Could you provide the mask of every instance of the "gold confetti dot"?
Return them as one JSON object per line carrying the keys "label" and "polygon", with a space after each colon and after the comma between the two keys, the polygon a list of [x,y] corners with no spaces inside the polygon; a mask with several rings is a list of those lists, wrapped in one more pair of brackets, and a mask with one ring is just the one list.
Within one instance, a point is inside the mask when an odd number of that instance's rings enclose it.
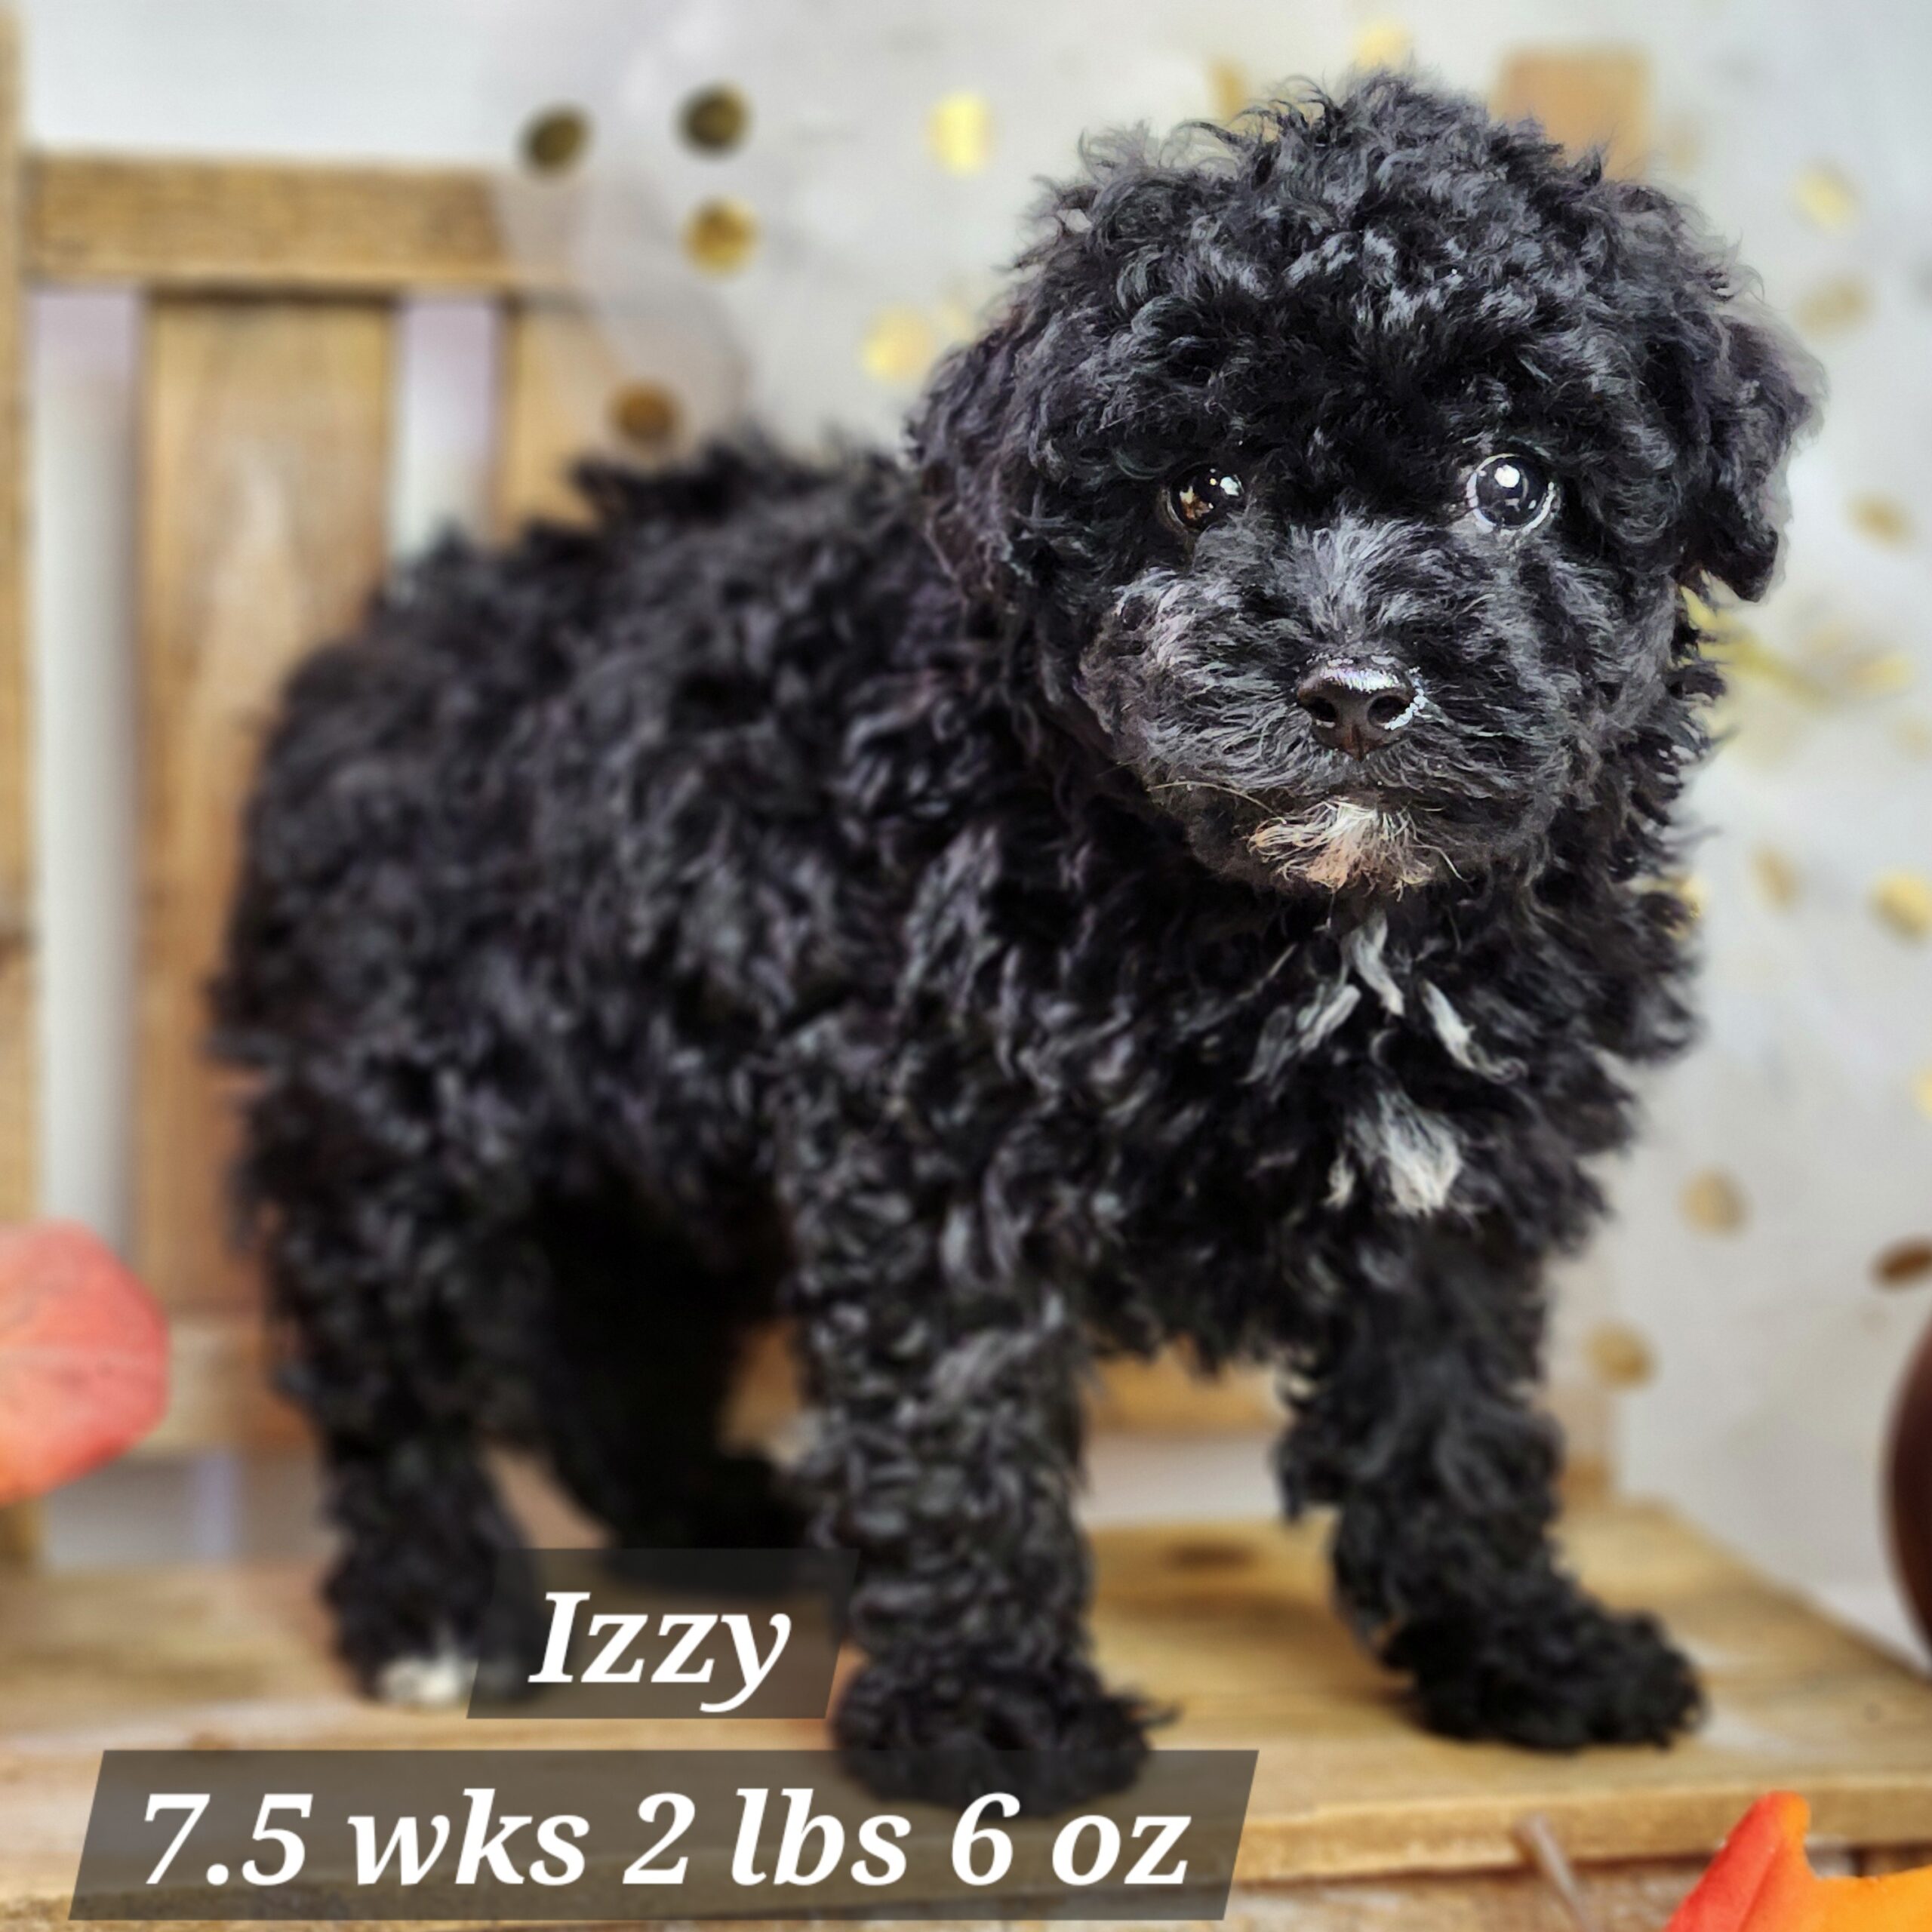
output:
{"label": "gold confetti dot", "polygon": [[1912,1077],[1912,1089],[1915,1103],[1921,1111],[1929,1118],[1932,1118],[1932,1064],[1922,1068]]}
{"label": "gold confetti dot", "polygon": [[1770,847],[1759,847],[1752,855],[1752,863],[1754,878],[1761,896],[1772,906],[1783,909],[1792,904],[1798,896],[1801,880],[1796,867],[1785,854]]}
{"label": "gold confetti dot", "polygon": [[749,128],[750,109],[746,98],[734,88],[722,84],[703,88],[688,97],[681,111],[679,124],[683,138],[689,146],[706,154],[723,154],[741,145]]}
{"label": "gold confetti dot", "polygon": [[1890,1287],[1908,1285],[1932,1275],[1932,1239],[1916,1236],[1897,1241],[1881,1251],[1873,1260],[1872,1273],[1880,1285]]}
{"label": "gold confetti dot", "polygon": [[1875,914],[1902,937],[1918,941],[1932,933],[1932,881],[1920,873],[1902,870],[1886,872],[1874,882],[1870,900]]}
{"label": "gold confetti dot", "polygon": [[548,174],[563,174],[574,166],[588,150],[592,131],[588,117],[578,109],[560,106],[547,109],[534,116],[526,125],[521,139],[521,151],[526,165],[534,172]]}
{"label": "gold confetti dot", "polygon": [[1859,197],[1855,186],[1838,169],[1828,164],[1815,164],[1801,171],[1792,183],[1792,199],[1801,213],[1820,228],[1835,230],[1847,226],[1859,212]]}
{"label": "gold confetti dot", "polygon": [[1207,63],[1207,78],[1214,118],[1223,123],[1236,120],[1254,103],[1254,93],[1245,69],[1236,62],[1218,58]]}
{"label": "gold confetti dot", "polygon": [[1748,1207],[1741,1188],[1733,1177],[1721,1170],[1710,1169],[1694,1175],[1681,1191],[1679,1204],[1684,1218],[1697,1229],[1709,1234],[1728,1234],[1741,1229],[1747,1217]]}
{"label": "gold confetti dot", "polygon": [[683,238],[685,253],[695,264],[709,273],[728,275],[741,269],[754,254],[758,238],[758,224],[753,212],[743,203],[728,198],[717,198],[699,205],[686,222]]}
{"label": "gold confetti dot", "polygon": [[646,450],[660,450],[675,438],[681,414],[675,395],[659,383],[641,381],[625,384],[611,397],[608,416],[612,429],[623,441]]}
{"label": "gold confetti dot", "polygon": [[916,382],[926,373],[937,352],[936,334],[924,315],[915,309],[892,306],[879,312],[869,327],[860,346],[860,360],[866,373],[884,384],[903,385]]}
{"label": "gold confetti dot", "polygon": [[1666,881],[1666,888],[1680,900],[1692,921],[1701,921],[1707,909],[1709,894],[1707,883],[1698,875],[1686,875]]}
{"label": "gold confetti dot", "polygon": [[1873,305],[1868,284],[1857,277],[1843,277],[1819,285],[1800,299],[1792,311],[1801,330],[1814,337],[1826,337],[1844,333],[1867,320]]}
{"label": "gold confetti dot", "polygon": [[1653,1380],[1656,1370],[1655,1353],[1647,1339],[1635,1328],[1622,1323],[1608,1323],[1598,1327],[1589,1337],[1585,1345],[1586,1356],[1597,1379],[1608,1388],[1623,1389],[1641,1386]]}
{"label": "gold confetti dot", "polygon": [[945,96],[934,105],[927,119],[927,140],[932,156],[941,168],[955,174],[968,175],[983,171],[989,162],[993,140],[993,118],[990,106],[983,96],[971,91],[957,91]]}
{"label": "gold confetti dot", "polygon": [[1357,32],[1351,48],[1352,63],[1360,68],[1394,67],[1407,61],[1413,49],[1413,38],[1408,29],[1399,23],[1384,20],[1369,23]]}
{"label": "gold confetti dot", "polygon": [[1912,540],[1912,525],[1908,511],[1893,498],[1869,494],[1854,498],[1847,506],[1848,515],[1856,527],[1873,540],[1893,546],[1901,546]]}
{"label": "gold confetti dot", "polygon": [[1868,697],[1895,695],[1909,688],[1915,681],[1916,667],[1910,656],[1902,651],[1875,653],[1861,658],[1847,667],[1844,676],[1846,688],[1857,695]]}

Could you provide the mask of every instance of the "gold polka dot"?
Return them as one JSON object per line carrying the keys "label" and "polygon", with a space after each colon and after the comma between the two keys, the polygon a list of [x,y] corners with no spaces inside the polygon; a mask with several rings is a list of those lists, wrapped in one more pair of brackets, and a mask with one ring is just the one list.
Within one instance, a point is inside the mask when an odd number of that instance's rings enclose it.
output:
{"label": "gold polka dot", "polygon": [[554,175],[568,171],[582,159],[590,144],[591,126],[588,117],[579,109],[559,106],[537,114],[526,125],[521,139],[521,150],[525,165],[534,172]]}
{"label": "gold polka dot", "polygon": [[1728,1234],[1740,1229],[1748,1217],[1748,1205],[1737,1181],[1721,1170],[1710,1169],[1694,1175],[1681,1191],[1679,1204],[1684,1218],[1697,1229],[1709,1234]]}
{"label": "gold polka dot", "polygon": [[860,346],[861,366],[875,380],[886,384],[903,385],[917,382],[928,371],[937,351],[934,330],[919,310],[906,307],[891,307],[880,311],[869,325]]}
{"label": "gold polka dot", "polygon": [[1874,913],[1901,937],[1918,941],[1932,934],[1932,881],[1920,873],[1900,869],[1883,874],[1874,882],[1870,898]]}
{"label": "gold polka dot", "polygon": [[1913,534],[1912,520],[1907,510],[1894,498],[1869,494],[1853,499],[1847,507],[1848,515],[1856,527],[1874,540],[1894,547],[1908,544]]}
{"label": "gold polka dot", "polygon": [[1598,1327],[1589,1336],[1584,1348],[1589,1365],[1600,1383],[1613,1389],[1635,1388],[1653,1380],[1656,1371],[1655,1352],[1647,1339],[1637,1329],[1622,1323],[1608,1323]]}
{"label": "gold polka dot", "polygon": [[722,198],[705,202],[694,210],[685,225],[683,238],[685,251],[691,260],[706,272],[721,275],[736,272],[748,262],[755,249],[758,233],[756,218],[750,208],[737,200]]}
{"label": "gold polka dot", "polygon": [[676,436],[681,414],[675,395],[662,385],[645,380],[624,384],[611,397],[608,413],[611,429],[622,441],[645,450],[660,451]]}
{"label": "gold polka dot", "polygon": [[1916,1105],[1928,1118],[1932,1118],[1932,1064],[1919,1069],[1912,1079],[1912,1090]]}
{"label": "gold polka dot", "polygon": [[1847,690],[1860,697],[1894,696],[1911,688],[1916,678],[1916,666],[1909,655],[1901,651],[1875,652],[1858,660],[1846,669],[1844,681]]}
{"label": "gold polka dot", "polygon": [[1906,1286],[1932,1275],[1932,1239],[1915,1236],[1897,1241],[1881,1252],[1872,1262],[1872,1273],[1879,1284],[1887,1287]]}
{"label": "gold polka dot", "polygon": [[1245,69],[1236,62],[1216,59],[1208,64],[1208,81],[1214,118],[1224,123],[1236,120],[1254,103],[1254,94]]}
{"label": "gold polka dot", "polygon": [[1801,214],[1818,227],[1834,230],[1846,227],[1859,212],[1859,197],[1855,186],[1837,168],[1821,162],[1804,168],[1795,177],[1791,187],[1794,202]]}
{"label": "gold polka dot", "polygon": [[1760,893],[1768,903],[1780,909],[1789,906],[1798,898],[1801,881],[1796,866],[1784,854],[1771,847],[1760,847],[1752,854],[1752,863],[1753,875]]}
{"label": "gold polka dot", "polygon": [[963,90],[945,95],[931,109],[927,122],[927,140],[932,157],[943,169],[955,174],[968,175],[981,172],[988,163],[993,142],[994,124],[990,105],[982,94]]}
{"label": "gold polka dot", "polygon": [[1699,875],[1686,875],[1667,881],[1667,888],[1675,894],[1693,921],[1702,921],[1708,907],[1709,891],[1706,881]]}
{"label": "gold polka dot", "polygon": [[1399,23],[1386,20],[1368,23],[1357,32],[1352,44],[1351,58],[1354,66],[1364,69],[1399,66],[1407,60],[1413,51],[1413,38],[1408,29]]}
{"label": "gold polka dot", "polygon": [[741,145],[749,128],[750,111],[747,100],[735,88],[721,84],[701,89],[687,97],[679,115],[679,128],[684,140],[691,147],[707,154],[723,154]]}
{"label": "gold polka dot", "polygon": [[1843,334],[1866,321],[1873,306],[1869,285],[1857,277],[1844,277],[1818,285],[1798,300],[1792,312],[1799,328],[1809,335],[1821,337]]}

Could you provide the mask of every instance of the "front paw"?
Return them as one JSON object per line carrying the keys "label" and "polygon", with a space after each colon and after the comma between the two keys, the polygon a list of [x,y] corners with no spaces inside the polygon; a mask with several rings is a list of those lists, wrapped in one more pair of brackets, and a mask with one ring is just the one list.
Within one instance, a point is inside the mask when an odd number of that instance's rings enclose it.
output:
{"label": "front paw", "polygon": [[1011,1792],[1029,1814],[1049,1814],[1131,1785],[1148,1752],[1145,1730],[1150,1715],[1137,1699],[1108,1692],[1090,1665],[1075,1659],[1044,1669],[909,1656],[874,1661],[848,1687],[834,1718],[834,1730],[847,1767],[876,1795],[961,1806],[992,1790]]}
{"label": "front paw", "polygon": [[1571,1751],[1593,1744],[1645,1743],[1663,1746],[1695,1722],[1703,1711],[1702,1693],[1691,1666],[1651,1616],[1615,1614],[1582,1594],[1567,1590],[1541,1596],[1535,1604],[1424,1617],[1395,1634],[1384,1653],[1389,1663],[1413,1672],[1421,1716],[1429,1728],[1452,1737],[1494,1739],[1541,1750]]}

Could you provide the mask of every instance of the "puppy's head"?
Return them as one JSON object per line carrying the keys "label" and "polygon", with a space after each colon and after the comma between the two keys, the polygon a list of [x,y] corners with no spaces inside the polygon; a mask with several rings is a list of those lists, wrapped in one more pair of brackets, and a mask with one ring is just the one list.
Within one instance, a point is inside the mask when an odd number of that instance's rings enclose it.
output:
{"label": "puppy's head", "polygon": [[1057,191],[1003,319],[942,368],[914,431],[936,540],[969,596],[1026,623],[1030,674],[1177,820],[1210,866],[1268,888],[1404,888],[1534,854],[1555,814],[1639,732],[1691,729],[1674,719],[1679,585],[1716,580],[1750,598],[1773,572],[1779,469],[1809,406],[1791,352],[1737,302],[1729,269],[1663,193],[1567,161],[1531,128],[1497,126],[1478,107],[1384,75],[1340,100],[1276,106],[1234,131],[1195,130],[1177,149],[1124,140],[1095,148],[1085,177]]}

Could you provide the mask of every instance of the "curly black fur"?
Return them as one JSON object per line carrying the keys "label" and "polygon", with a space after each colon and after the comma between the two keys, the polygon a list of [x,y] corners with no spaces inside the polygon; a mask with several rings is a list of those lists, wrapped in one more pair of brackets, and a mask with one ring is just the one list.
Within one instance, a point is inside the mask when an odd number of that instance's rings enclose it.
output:
{"label": "curly black fur", "polygon": [[[222,1050],[258,1075],[245,1180],[263,1226],[293,1390],[321,1433],[346,1546],[331,1586],[346,1654],[365,1676],[439,1647],[497,1659],[515,1635],[481,1627],[493,1558],[514,1539],[478,1459],[488,1435],[533,1440],[624,1541],[734,1544],[789,1533],[770,1472],[712,1446],[734,1339],[769,1309],[795,1315],[821,1425],[802,1475],[812,1531],[863,1553],[854,1631],[870,1658],[836,1722],[903,1789],[949,1790],[989,1749],[1060,1749],[1071,1770],[1031,1795],[1056,1804],[1131,1775],[1146,1715],[1087,1661],[1088,1561],[1073,1521],[1081,1384],[1094,1352],[1189,1337],[1210,1361],[1258,1355],[1283,1364],[1296,1411],[1279,1462],[1288,1509],[1334,1505],[1337,1589],[1349,1616],[1442,1730],[1552,1747],[1671,1737],[1697,1708],[1691,1672],[1648,1618],[1611,1614],[1580,1591],[1550,1549],[1557,1442],[1534,1409],[1546,1257],[1580,1241],[1601,1204],[1586,1164],[1630,1132],[1625,1070],[1683,1041],[1684,954],[1667,820],[1717,681],[1680,609],[1680,585],[1760,592],[1774,564],[1776,474],[1808,408],[1791,359],[1672,201],[1415,85],[1384,77],[1159,147],[1114,142],[1053,198],[1002,318],[940,370],[914,427],[915,466],[860,456],[815,467],[746,445],[652,478],[590,472],[594,529],[537,528],[502,554],[451,544],[398,580],[356,636],[300,670],[261,777],[219,1010]],[[1407,731],[1359,761],[1318,742],[1297,685],[1337,653],[1393,660],[1422,693]],[[1535,452],[1558,478],[1558,508],[1533,530],[1485,529],[1465,506],[1469,466],[1499,448]],[[1245,479],[1235,513],[1191,537],[1161,507],[1170,478],[1211,458]]]}

